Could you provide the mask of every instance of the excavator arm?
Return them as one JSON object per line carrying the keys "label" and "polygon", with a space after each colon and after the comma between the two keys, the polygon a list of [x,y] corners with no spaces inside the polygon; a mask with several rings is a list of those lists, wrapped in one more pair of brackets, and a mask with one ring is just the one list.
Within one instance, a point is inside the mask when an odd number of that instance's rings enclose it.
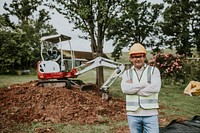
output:
{"label": "excavator arm", "polygon": [[[100,88],[101,91],[106,93],[110,87],[119,76],[123,73],[125,69],[125,65],[122,64],[102,57],[98,57],[94,59],[81,65],[80,66],[75,68],[77,71],[78,72],[74,75],[78,76],[95,68],[102,66],[112,68],[116,69],[113,72]],[[77,70],[81,68],[85,68],[79,71]]]}

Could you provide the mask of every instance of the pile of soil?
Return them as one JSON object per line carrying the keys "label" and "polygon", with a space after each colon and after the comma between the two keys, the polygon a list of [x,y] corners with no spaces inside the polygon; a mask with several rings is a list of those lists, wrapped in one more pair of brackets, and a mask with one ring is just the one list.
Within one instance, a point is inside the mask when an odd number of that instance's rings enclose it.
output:
{"label": "pile of soil", "polygon": [[0,89],[0,129],[6,128],[14,123],[19,123],[42,122],[51,122],[56,123],[67,122],[72,123],[87,124],[104,123],[108,122],[108,118],[115,121],[120,120],[126,120],[125,101],[118,99],[114,99],[110,98],[110,99],[106,101],[101,98],[101,94],[99,90],[95,89],[87,91],[82,91],[78,88],[72,88],[68,89],[64,87],[41,87],[36,85],[37,81],[32,81],[27,83],[21,84],[16,84],[9,87]]}

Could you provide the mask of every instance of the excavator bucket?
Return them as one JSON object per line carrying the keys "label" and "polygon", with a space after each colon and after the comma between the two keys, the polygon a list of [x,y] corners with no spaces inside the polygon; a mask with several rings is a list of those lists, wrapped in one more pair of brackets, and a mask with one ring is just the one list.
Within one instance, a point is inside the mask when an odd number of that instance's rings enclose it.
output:
{"label": "excavator bucket", "polygon": [[104,100],[108,100],[109,98],[109,94],[105,92],[103,92],[102,95],[102,99]]}
{"label": "excavator bucket", "polygon": [[91,83],[87,83],[89,84],[84,84],[80,86],[80,90],[83,91],[94,90],[96,87],[96,85]]}

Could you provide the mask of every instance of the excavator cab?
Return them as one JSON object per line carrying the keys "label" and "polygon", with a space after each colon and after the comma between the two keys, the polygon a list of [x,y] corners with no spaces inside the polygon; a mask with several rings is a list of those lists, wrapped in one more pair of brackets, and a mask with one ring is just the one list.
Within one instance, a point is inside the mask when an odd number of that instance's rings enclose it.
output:
{"label": "excavator cab", "polygon": [[[62,72],[63,71],[65,70],[64,58],[63,49],[67,47],[70,49],[71,59],[70,57],[70,62],[72,63],[71,67],[73,67],[74,65],[74,53],[72,49],[70,41],[71,39],[71,37],[65,35],[60,34],[56,35],[55,35],[43,37],[41,39],[41,55],[42,61],[49,60],[59,63]],[[46,58],[43,57],[45,56]],[[73,68],[69,68],[71,69]]]}
{"label": "excavator cab", "polygon": [[[76,77],[75,72],[76,74],[76,70],[74,68],[75,59],[73,49],[72,51],[71,42],[70,44],[71,37],[65,35],[59,34],[58,35],[54,35],[42,37],[41,40],[41,58],[42,60],[37,63],[37,73],[39,81],[38,80],[38,85],[47,86],[71,86],[69,81],[68,78],[74,78]],[[70,50],[70,58],[66,59],[68,60],[64,59],[63,49],[67,46]]]}

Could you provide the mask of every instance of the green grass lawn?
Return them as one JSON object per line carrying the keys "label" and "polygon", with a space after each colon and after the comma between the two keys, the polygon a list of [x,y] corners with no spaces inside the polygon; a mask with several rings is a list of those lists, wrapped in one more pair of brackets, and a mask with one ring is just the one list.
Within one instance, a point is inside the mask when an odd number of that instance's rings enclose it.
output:
{"label": "green grass lawn", "polygon": [[7,87],[13,84],[18,84],[28,82],[34,80],[38,79],[37,78],[37,76],[35,75],[0,75],[0,88]]}
{"label": "green grass lawn", "polygon": [[171,116],[169,117],[176,116],[183,116],[187,118],[190,118],[194,116],[195,115],[200,115],[200,107],[199,100],[200,102],[200,97],[196,96],[192,96],[184,95],[183,92],[186,86],[187,85],[167,85],[163,85],[161,92],[159,96],[160,102],[160,104],[165,106],[167,108],[161,111],[163,112],[165,117]]}

